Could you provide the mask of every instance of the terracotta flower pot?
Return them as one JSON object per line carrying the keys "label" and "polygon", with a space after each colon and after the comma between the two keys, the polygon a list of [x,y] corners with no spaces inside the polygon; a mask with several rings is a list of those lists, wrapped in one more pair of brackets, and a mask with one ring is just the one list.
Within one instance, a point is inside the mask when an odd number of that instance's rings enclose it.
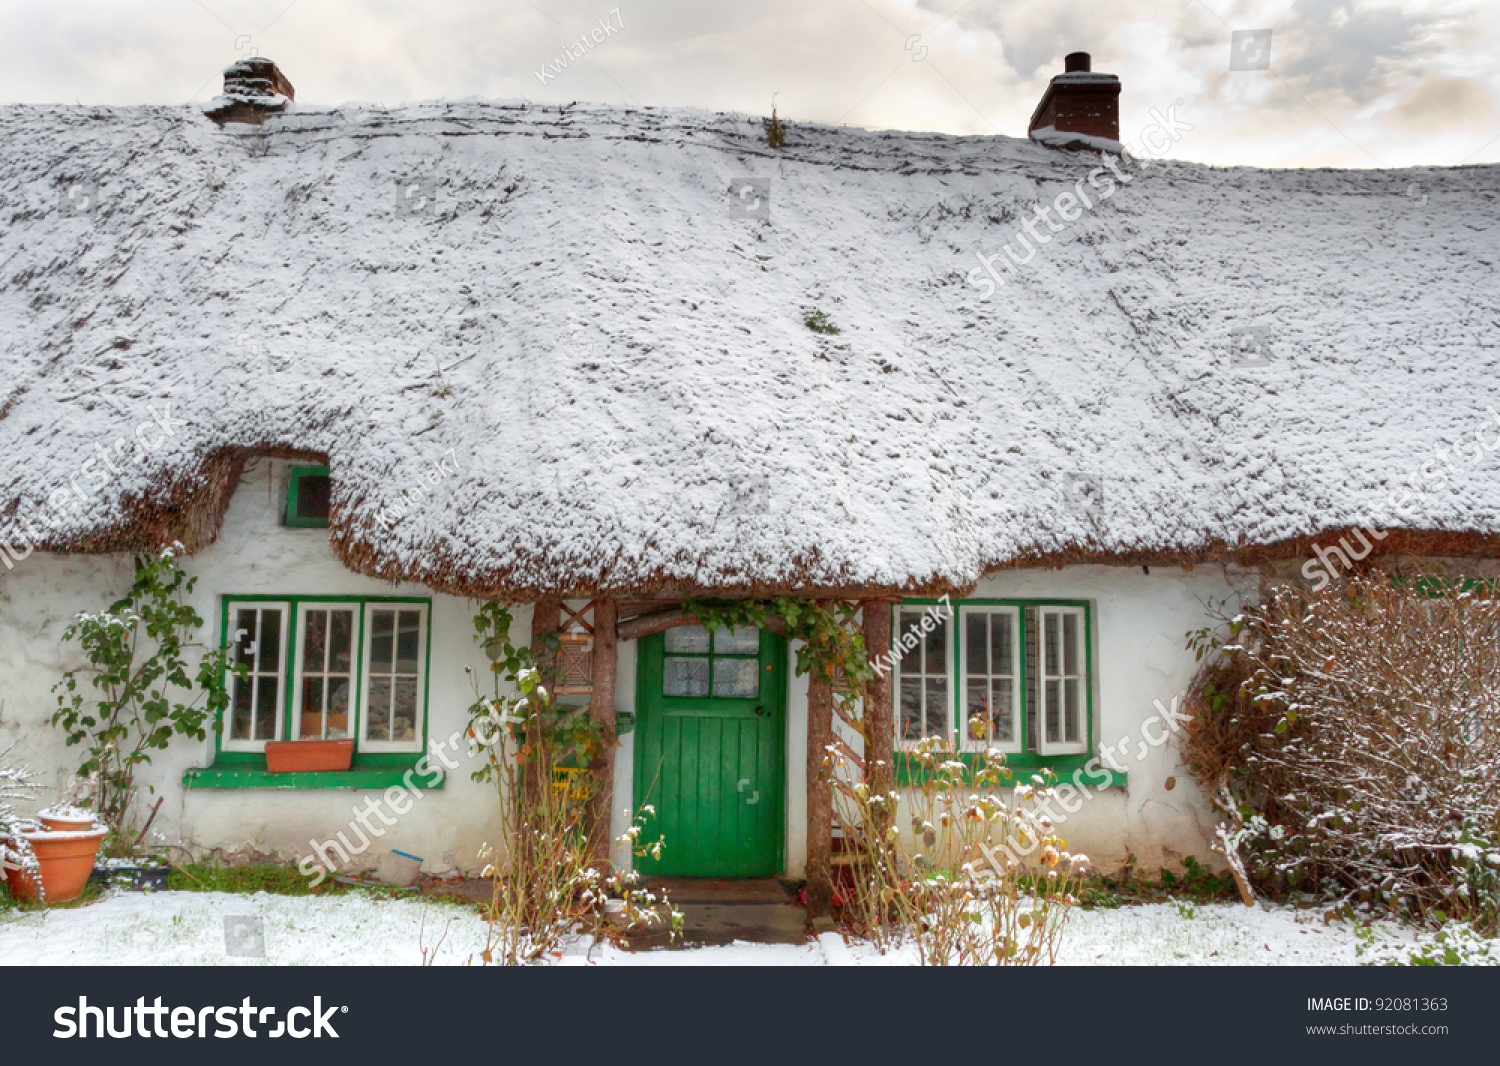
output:
{"label": "terracotta flower pot", "polygon": [[81,832],[91,830],[98,820],[93,812],[74,808],[61,808],[41,811],[35,816],[47,829],[66,832]]}
{"label": "terracotta flower pot", "polygon": [[324,740],[268,741],[265,750],[268,771],[275,773],[303,771],[337,771],[348,770],[351,766],[354,743],[353,739]]}
{"label": "terracotta flower pot", "polygon": [[20,898],[52,904],[76,899],[88,881],[96,856],[107,830],[103,826],[83,831],[21,830],[18,834],[29,842],[36,857],[39,869],[34,871],[12,869],[7,871],[7,882],[12,894]]}

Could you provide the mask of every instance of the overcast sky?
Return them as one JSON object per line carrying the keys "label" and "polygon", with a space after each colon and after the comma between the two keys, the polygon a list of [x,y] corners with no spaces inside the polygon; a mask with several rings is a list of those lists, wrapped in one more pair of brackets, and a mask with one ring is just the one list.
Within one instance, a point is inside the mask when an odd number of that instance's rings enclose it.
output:
{"label": "overcast sky", "polygon": [[[621,0],[453,0],[48,0],[42,3],[0,0],[6,31],[0,38],[0,101],[102,104],[203,102],[218,92],[223,66],[250,51],[275,59],[305,104],[471,97],[679,106],[769,114],[773,92],[782,119],[900,129],[1021,136],[1042,89],[1070,50],[1091,51],[1095,69],[1122,77],[1122,140],[1134,142],[1156,108],[1192,125],[1166,154],[1211,163],[1274,166],[1409,166],[1500,161],[1500,0],[970,0]],[[1231,32],[1270,29],[1270,66],[1264,70],[1230,70]],[[553,77],[545,66],[603,20],[616,31]]]}

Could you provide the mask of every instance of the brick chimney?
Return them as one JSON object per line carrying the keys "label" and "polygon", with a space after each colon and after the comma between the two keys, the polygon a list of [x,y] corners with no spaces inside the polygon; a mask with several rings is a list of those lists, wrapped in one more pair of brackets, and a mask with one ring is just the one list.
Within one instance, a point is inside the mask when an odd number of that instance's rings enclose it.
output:
{"label": "brick chimney", "polygon": [[[1091,56],[1083,51],[1065,56],[1065,72],[1053,77],[1031,118],[1027,133],[1035,140],[1055,147],[1086,148],[1112,147],[1119,151],[1119,98],[1121,83],[1116,75],[1091,72]],[[1108,145],[1094,144],[1083,138],[1113,142]]]}
{"label": "brick chimney", "polygon": [[235,122],[261,124],[267,114],[279,112],[295,99],[295,89],[272,60],[263,57],[251,56],[237,61],[225,69],[222,94],[204,107],[205,114],[218,123]]}

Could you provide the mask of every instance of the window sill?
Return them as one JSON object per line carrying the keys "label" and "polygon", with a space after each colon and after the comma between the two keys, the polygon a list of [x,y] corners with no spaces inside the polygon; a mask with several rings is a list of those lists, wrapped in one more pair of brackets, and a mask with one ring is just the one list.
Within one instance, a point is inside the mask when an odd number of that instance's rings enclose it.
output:
{"label": "window sill", "polygon": [[[188,789],[284,789],[303,790],[334,789],[357,790],[382,790],[395,786],[408,787],[405,776],[415,766],[354,766],[347,770],[272,773],[265,769],[262,761],[262,766],[227,764],[187,770],[183,776],[183,786]],[[443,789],[446,777],[441,769],[435,767],[428,775],[413,774],[409,787],[425,790]]]}
{"label": "window sill", "polygon": [[[1115,770],[1094,761],[1096,757],[1087,755],[1042,756],[1027,753],[1007,755],[1005,766],[1012,773],[1008,784],[1029,784],[1031,775],[1050,770],[1057,776],[1052,785],[1073,784],[1095,791],[1111,788],[1128,789],[1128,772]],[[895,779],[898,787],[910,787],[920,783],[920,762],[912,752],[898,750],[896,754]],[[963,752],[958,757],[972,769],[982,765],[983,753]]]}

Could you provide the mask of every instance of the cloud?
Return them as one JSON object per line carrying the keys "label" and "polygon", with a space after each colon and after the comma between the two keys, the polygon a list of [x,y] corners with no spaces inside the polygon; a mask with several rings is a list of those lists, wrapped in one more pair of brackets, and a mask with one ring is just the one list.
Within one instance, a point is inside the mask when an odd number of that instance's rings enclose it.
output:
{"label": "cloud", "polygon": [[1415,92],[1384,115],[1386,119],[1407,129],[1418,131],[1462,125],[1480,126],[1493,123],[1497,115],[1496,105],[1483,82],[1472,78],[1432,76],[1417,85]]}

